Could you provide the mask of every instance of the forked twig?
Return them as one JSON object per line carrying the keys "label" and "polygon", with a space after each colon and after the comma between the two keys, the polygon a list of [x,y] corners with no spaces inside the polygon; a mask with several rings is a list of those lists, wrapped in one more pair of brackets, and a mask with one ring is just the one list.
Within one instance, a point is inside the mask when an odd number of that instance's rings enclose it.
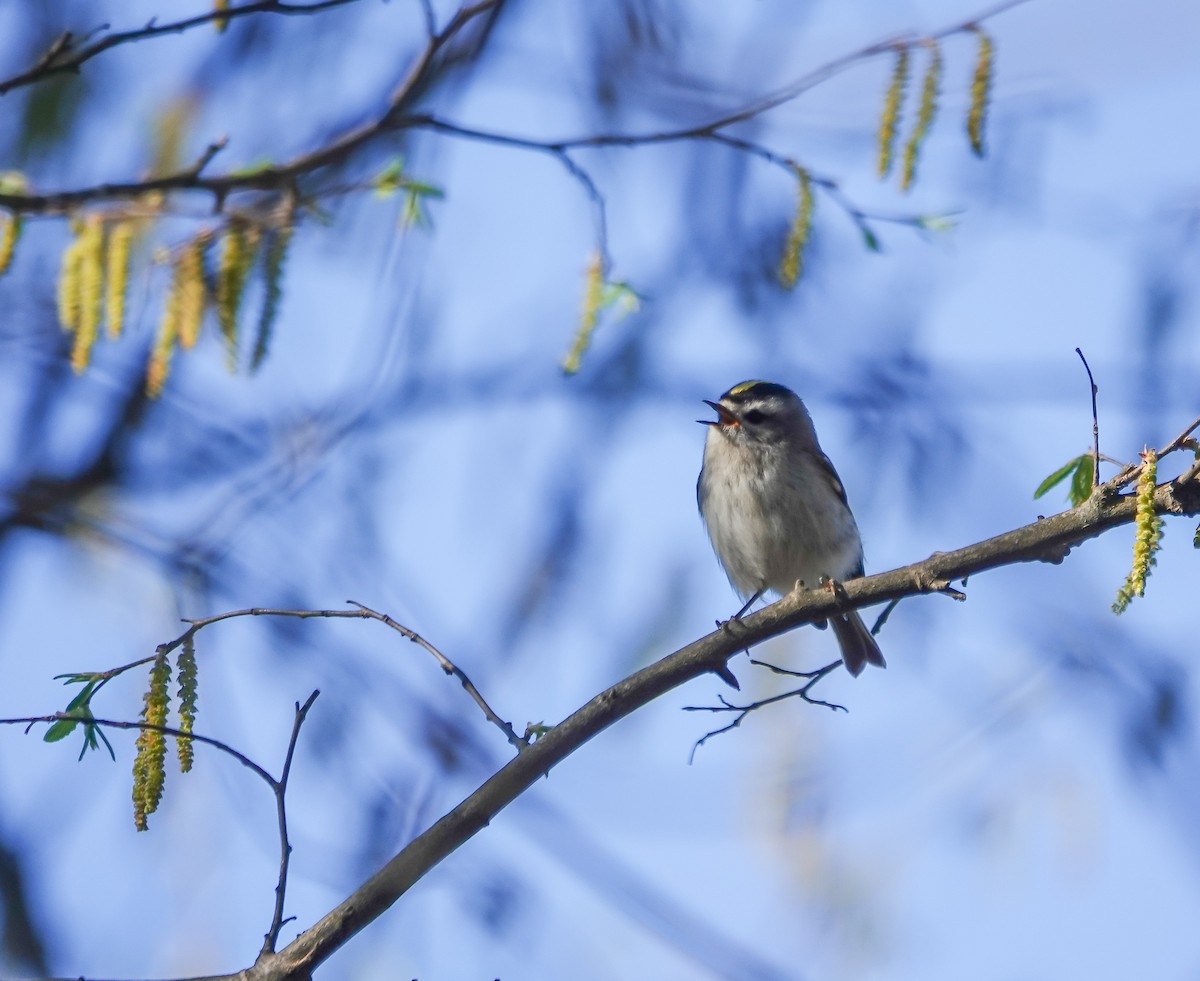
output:
{"label": "forked twig", "polygon": [[730,723],[707,733],[695,742],[689,754],[689,765],[693,762],[697,750],[711,738],[737,728],[748,714],[764,707],[792,698],[798,698],[810,704],[827,707],[832,710],[848,711],[845,706],[812,697],[809,693],[816,684],[842,664],[840,659],[813,671],[797,671],[752,658],[750,663],[765,667],[777,674],[807,679],[804,685],[798,688],[743,705],[731,703],[722,695],[718,695],[719,706],[684,706],[684,711],[730,712],[737,714]]}
{"label": "forked twig", "polygon": [[1075,351],[1080,358],[1088,375],[1090,386],[1093,427],[1093,473],[1092,486],[1094,490],[1100,483],[1099,474],[1099,467],[1101,458],[1099,440],[1097,401],[1098,389],[1089,365],[1080,347],[1076,347]]}
{"label": "forked twig", "polygon": [[342,618],[373,619],[386,625],[433,655],[444,672],[457,678],[464,689],[483,712],[486,718],[502,732],[509,743],[519,750],[529,746],[529,741],[517,733],[510,723],[501,718],[491,707],[465,672],[436,647],[419,634],[385,614],[352,600],[346,600],[357,609],[349,610],[323,610],[285,609],[257,607],[225,612],[204,618],[184,620],[191,625],[186,631],[174,640],[158,645],[157,654],[170,653],[204,627],[226,620],[245,616],[289,617],[301,619],[320,618]]}
{"label": "forked twig", "polygon": [[272,783],[272,789],[275,795],[281,857],[279,874],[275,891],[275,903],[270,927],[264,937],[261,953],[273,953],[281,928],[293,917],[285,918],[283,914],[287,880],[290,861],[291,848],[287,830],[286,795],[294,753],[301,727],[309,710],[320,693],[315,689],[303,704],[296,702],[294,722],[280,778]]}

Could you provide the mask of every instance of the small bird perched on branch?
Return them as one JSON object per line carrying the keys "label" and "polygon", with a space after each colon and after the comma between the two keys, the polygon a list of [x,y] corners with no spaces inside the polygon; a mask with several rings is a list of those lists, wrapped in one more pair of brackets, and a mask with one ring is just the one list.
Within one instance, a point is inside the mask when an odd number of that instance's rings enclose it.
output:
{"label": "small bird perched on branch", "polygon": [[[736,592],[746,601],[736,619],[769,590],[784,596],[801,583],[810,588],[864,575],[862,542],[842,484],[831,462],[820,448],[811,418],[799,396],[784,386],[766,381],[746,381],[732,387],[716,402],[704,400],[718,415],[717,420],[697,420],[709,426],[697,488],[698,504],[716,555]],[[885,667],[884,656],[857,611],[831,617],[844,664],[852,677],[860,674],[867,663]]]}

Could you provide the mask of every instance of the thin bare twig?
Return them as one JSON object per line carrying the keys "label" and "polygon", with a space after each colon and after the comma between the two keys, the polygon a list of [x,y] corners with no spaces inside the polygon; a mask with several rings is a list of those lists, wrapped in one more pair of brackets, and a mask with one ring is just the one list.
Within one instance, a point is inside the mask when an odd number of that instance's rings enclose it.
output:
{"label": "thin bare twig", "polygon": [[294,722],[280,778],[271,785],[275,795],[281,856],[279,874],[275,891],[275,903],[270,927],[265,935],[260,954],[274,953],[280,931],[289,918],[284,918],[284,903],[291,850],[287,829],[286,794],[294,753],[301,727],[310,708],[320,694],[319,690],[314,690],[303,704],[296,702]]}
{"label": "thin bare twig", "polygon": [[765,667],[777,674],[808,679],[806,683],[799,688],[742,705],[731,703],[722,695],[717,696],[720,704],[715,706],[684,706],[683,711],[721,713],[726,712],[737,713],[729,724],[710,731],[696,741],[693,745],[688,758],[689,765],[693,762],[696,753],[709,739],[737,728],[751,712],[788,699],[798,698],[807,703],[847,712],[846,706],[811,697],[809,693],[816,684],[842,664],[839,659],[813,671],[798,671],[751,658],[751,664]]}
{"label": "thin bare twig", "polygon": [[1093,490],[1100,485],[1099,468],[1101,457],[1100,451],[1099,436],[1097,402],[1098,388],[1087,360],[1079,346],[1074,349],[1082,361],[1089,379],[1091,399],[1091,405],[1093,424],[1093,477],[1092,484]]}
{"label": "thin bare twig", "polygon": [[899,605],[901,598],[895,598],[888,603],[878,616],[870,631],[873,636],[877,636],[890,617],[895,608]]}
{"label": "thin bare twig", "polygon": [[1181,487],[1190,483],[1200,477],[1200,457],[1198,457],[1194,463],[1173,482],[1174,486]]}
{"label": "thin bare twig", "polygon": [[488,721],[501,730],[510,744],[519,751],[528,746],[530,741],[516,733],[511,724],[499,717],[466,674],[438,649],[418,634],[387,615],[373,610],[354,600],[347,600],[359,609],[359,615],[377,620],[395,630],[412,642],[422,647],[435,657],[444,672],[457,678],[462,686],[483,712]]}
{"label": "thin bare twig", "polygon": [[[1144,464],[1127,464],[1124,469],[1104,484],[1104,490],[1109,493],[1116,493],[1137,479]],[[1192,433],[1200,428],[1200,418],[1199,416],[1163,448],[1158,453],[1159,460],[1192,444]],[[1200,469],[1195,464],[1173,481],[1173,486],[1178,488],[1190,483],[1200,473]]]}
{"label": "thin bare twig", "polygon": [[347,618],[372,619],[383,623],[433,655],[444,672],[455,677],[483,712],[487,720],[500,729],[509,743],[519,750],[529,746],[529,741],[517,733],[509,722],[505,721],[493,710],[466,673],[436,647],[419,634],[390,617],[353,600],[347,600],[357,609],[349,610],[302,610],[267,608],[250,608],[227,612],[204,618],[184,621],[190,624],[189,629],[175,639],[158,646],[158,652],[168,654],[201,629],[212,624],[233,618],[249,616],[290,617],[302,619],[315,618]]}
{"label": "thin bare twig", "polygon": [[49,715],[0,719],[0,725],[26,725],[26,733],[34,724],[67,721],[116,729],[156,731],[176,738],[192,740],[212,747],[230,756],[249,769],[274,789],[277,782],[263,767],[242,753],[220,740],[168,726],[149,723],[105,719],[60,712]]}
{"label": "thin bare twig", "polygon": [[1159,457],[1176,451],[1188,444],[1193,432],[1200,428],[1200,417],[1194,420],[1160,452]]}
{"label": "thin bare twig", "polygon": [[[152,20],[143,27],[109,34],[90,44],[84,39],[83,47],[73,47],[75,39],[69,31],[59,35],[33,66],[27,70],[0,82],[0,97],[13,89],[32,84],[53,75],[77,71],[83,64],[105,51],[118,46],[170,34],[177,34],[216,21],[228,21],[240,17],[263,13],[269,14],[300,15],[312,14],[351,3],[358,0],[322,0],[309,4],[295,4],[271,0],[257,1],[223,9],[217,8],[195,16],[161,25]],[[98,30],[108,30],[106,24]]]}

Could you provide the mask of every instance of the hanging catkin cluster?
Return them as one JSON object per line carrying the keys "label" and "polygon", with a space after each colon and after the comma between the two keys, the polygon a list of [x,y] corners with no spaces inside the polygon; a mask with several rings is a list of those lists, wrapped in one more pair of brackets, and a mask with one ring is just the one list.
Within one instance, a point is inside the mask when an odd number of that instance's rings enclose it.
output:
{"label": "hanging catkin cluster", "polygon": [[3,213],[0,216],[0,275],[4,274],[9,268],[15,254],[15,248],[23,227],[23,221],[20,215]]}
{"label": "hanging catkin cluster", "polygon": [[284,266],[293,231],[293,225],[290,216],[284,224],[268,233],[264,249],[264,263],[263,278],[264,298],[258,322],[256,336],[250,362],[250,371],[255,371],[260,367],[268,352],[282,294],[282,280]]}
{"label": "hanging catkin cluster", "polygon": [[[184,641],[177,659],[179,713],[179,730],[190,735],[194,729],[198,690],[197,667],[193,637],[189,635]],[[185,736],[178,736],[177,741],[177,751],[181,772],[186,773],[192,769],[194,753],[193,740]]]}
{"label": "hanging catkin cluster", "polygon": [[886,177],[892,166],[894,145],[899,126],[901,111],[909,73],[909,48],[907,44],[897,45],[893,69],[885,95],[883,107],[877,132],[877,173],[880,178]]}
{"label": "hanging catkin cluster", "polygon": [[985,152],[984,129],[994,70],[994,45],[990,36],[980,27],[976,25],[972,28],[978,39],[978,49],[971,90],[971,98],[967,121],[968,136],[973,151],[981,157]]}
{"label": "hanging catkin cluster", "polygon": [[260,228],[239,218],[233,218],[225,231],[216,277],[215,302],[219,326],[226,345],[229,370],[236,371],[238,362],[238,325],[240,308],[245,289],[262,237]]}
{"label": "hanging catkin cluster", "polygon": [[[895,163],[897,141],[901,132],[914,48],[927,51],[927,60],[918,95],[914,121],[903,146],[900,169],[900,188],[909,191],[915,182],[920,154],[937,116],[945,63],[938,38],[929,37],[914,42],[900,41],[890,46],[894,57],[876,133],[876,170],[880,178],[888,177]],[[794,287],[803,273],[805,248],[811,238],[814,204],[814,182],[836,194],[836,186],[827,181],[815,181],[806,168],[792,161],[786,161],[798,180],[797,203],[782,250],[777,272],[780,283],[786,288]],[[967,120],[968,139],[972,150],[980,156],[983,152],[983,134],[994,67],[994,45],[989,35],[975,23],[958,30],[975,34],[978,40]],[[854,214],[869,249],[878,249],[878,241],[865,215]],[[913,220],[925,228],[935,227],[932,221]]]}
{"label": "hanging catkin cluster", "polygon": [[786,288],[791,288],[799,281],[803,270],[803,254],[810,237],[813,223],[814,199],[811,177],[806,169],[794,166],[797,179],[797,202],[781,258],[778,273],[781,284]]}
{"label": "hanging catkin cluster", "polygon": [[[940,44],[936,38],[926,38],[917,43],[928,51],[928,60],[920,91],[915,120],[904,147],[900,181],[902,190],[908,191],[915,180],[917,163],[921,148],[932,127],[937,112],[943,71],[943,58]],[[891,171],[895,143],[900,127],[910,64],[910,43],[904,42],[897,45],[893,69],[885,95],[877,135],[877,172],[882,179]],[[984,131],[994,68],[994,45],[990,36],[979,26],[974,24],[964,29],[976,35],[978,43],[972,79],[966,125],[969,144],[975,154],[982,156],[984,152]]]}
{"label": "hanging catkin cluster", "polygon": [[[158,808],[163,793],[168,734],[157,728],[142,728],[137,736],[132,788],[135,828],[146,831],[148,816]],[[180,769],[183,773],[191,771],[194,755],[194,745],[190,736],[194,729],[196,713],[198,684],[194,638],[189,634],[182,642],[176,663],[178,682],[178,733],[174,735]],[[166,651],[162,649],[152,664],[141,719],[149,727],[167,727],[170,704],[169,684],[171,677],[171,665]]]}
{"label": "hanging catkin cluster", "polygon": [[1147,577],[1156,561],[1156,553],[1160,547],[1163,519],[1156,511],[1154,500],[1157,478],[1157,452],[1153,449],[1146,449],[1140,454],[1143,462],[1137,485],[1136,502],[1135,536],[1131,569],[1119,591],[1112,610],[1119,615],[1126,610],[1134,597],[1144,596]]}
{"label": "hanging catkin cluster", "polygon": [[[136,741],[136,752],[133,768],[133,796],[135,827],[140,831],[148,830],[147,817],[157,809],[161,799],[165,777],[166,734],[156,729],[145,728],[141,730]],[[169,703],[168,685],[172,669],[165,653],[159,655],[152,667],[141,717],[142,721],[152,726],[166,726]]]}
{"label": "hanging catkin cluster", "polygon": [[942,56],[940,47],[936,39],[930,39],[923,44],[929,50],[929,60],[922,84],[916,121],[904,148],[901,182],[901,188],[905,191],[909,190],[915,178],[917,160],[922,145],[931,128],[936,113],[942,70]]}
{"label": "hanging catkin cluster", "polygon": [[585,275],[585,287],[579,322],[573,342],[562,364],[563,371],[568,374],[572,374],[580,370],[583,356],[590,345],[602,305],[605,280],[604,261],[598,250],[590,258]]}
{"label": "hanging catkin cluster", "polygon": [[58,284],[58,313],[61,327],[73,335],[71,362],[76,373],[81,373],[89,366],[101,323],[105,321],[109,338],[117,338],[123,330],[134,222],[122,217],[111,217],[97,212],[75,217],[72,222],[73,239],[63,253]]}
{"label": "hanging catkin cluster", "polygon": [[[238,369],[239,321],[245,292],[256,263],[262,262],[263,300],[251,357],[252,370],[264,360],[281,301],[284,263],[293,229],[294,206],[290,206],[262,223],[234,213],[220,229],[203,228],[167,253],[171,272],[146,370],[146,392],[152,398],[162,394],[176,350],[190,350],[199,340],[208,308],[213,306],[226,348],[229,370]],[[135,218],[124,214],[94,212],[77,214],[71,221],[72,239],[63,253],[57,290],[60,325],[73,336],[71,363],[77,374],[87,369],[103,322],[108,339],[120,338],[124,330],[132,253],[139,229],[147,223],[144,216]],[[10,254],[20,228],[19,218],[12,216],[0,228],[0,259],[5,259],[5,242]],[[210,255],[220,243],[216,270],[209,270]]]}
{"label": "hanging catkin cluster", "polygon": [[[13,261],[17,245],[23,229],[24,221],[21,214],[13,212],[0,212],[0,277],[7,272]],[[20,171],[2,171],[0,175],[0,193],[23,194],[29,190],[29,183]]]}

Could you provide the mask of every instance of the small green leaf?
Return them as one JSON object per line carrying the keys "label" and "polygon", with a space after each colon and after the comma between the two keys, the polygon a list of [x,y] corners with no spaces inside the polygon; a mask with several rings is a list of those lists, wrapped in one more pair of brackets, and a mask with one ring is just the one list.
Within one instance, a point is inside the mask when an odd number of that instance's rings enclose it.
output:
{"label": "small green leaf", "polygon": [[617,307],[619,314],[623,316],[638,311],[641,305],[642,296],[627,283],[623,281],[605,283],[600,295],[599,309],[605,309],[611,306]]}
{"label": "small green leaf", "polygon": [[937,233],[951,231],[959,225],[958,216],[963,212],[957,211],[942,212],[919,216],[916,220],[917,225],[924,230]]}
{"label": "small green leaf", "polygon": [[405,227],[415,226],[424,227],[429,227],[433,224],[424,204],[426,199],[439,199],[444,197],[443,191],[435,186],[405,178],[400,181],[400,187],[404,190],[405,199],[401,217],[401,224]]}
{"label": "small green leaf", "polygon": [[403,184],[407,189],[421,197],[426,197],[440,199],[445,198],[445,192],[437,186],[410,179],[406,179]]}
{"label": "small green leaf", "polygon": [[372,185],[379,197],[385,199],[391,196],[401,187],[403,178],[403,157],[395,157],[372,179]]}
{"label": "small green leaf", "polygon": [[876,252],[881,252],[881,246],[878,238],[870,227],[864,224],[860,226],[863,235],[865,246],[870,250]]}
{"label": "small green leaf", "polygon": [[87,709],[87,704],[95,689],[96,685],[96,681],[92,680],[72,699],[65,710],[65,714],[73,714],[81,708]]}
{"label": "small green leaf", "polygon": [[406,187],[404,203],[401,216],[401,227],[428,227],[431,223],[422,204],[421,195]]}
{"label": "small green leaf", "polygon": [[1080,458],[1072,480],[1069,495],[1072,506],[1078,506],[1089,498],[1093,489],[1094,475],[1094,458],[1090,455],[1085,455]]}
{"label": "small green leaf", "polygon": [[108,751],[113,762],[116,761],[114,749],[100,726],[93,723],[85,723],[85,741],[78,758],[80,762],[88,750],[98,750],[97,735],[104,744]]}
{"label": "small green leaf", "polygon": [[1066,464],[1045,478],[1038,487],[1033,495],[1034,499],[1040,498],[1055,486],[1063,481],[1077,469],[1085,459],[1090,461],[1088,454],[1084,454],[1071,460]]}
{"label": "small green leaf", "polygon": [[71,734],[79,723],[77,719],[60,719],[52,724],[46,732],[43,738],[45,742],[50,743],[59,741]]}
{"label": "small green leaf", "polygon": [[67,673],[54,676],[54,680],[65,679],[63,684],[80,683],[84,683],[89,681],[98,680],[96,673],[86,672],[84,673]]}
{"label": "small green leaf", "polygon": [[[72,699],[62,714],[77,716],[81,715],[92,716],[88,703],[97,686],[99,679],[93,674],[70,674],[57,676],[55,678],[66,678],[65,684],[86,682],[85,686]],[[60,741],[73,732],[80,721],[76,719],[59,719],[49,727],[43,738],[48,743]]]}
{"label": "small green leaf", "polygon": [[1200,524],[1198,524],[1194,537],[1193,543],[1193,547],[1200,550]]}

